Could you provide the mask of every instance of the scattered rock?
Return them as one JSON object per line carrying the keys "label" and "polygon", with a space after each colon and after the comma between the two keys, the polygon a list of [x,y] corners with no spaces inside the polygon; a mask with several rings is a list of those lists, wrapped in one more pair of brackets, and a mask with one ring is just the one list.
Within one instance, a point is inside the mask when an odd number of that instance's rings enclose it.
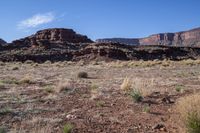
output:
{"label": "scattered rock", "polygon": [[167,131],[165,125],[160,123],[157,124],[152,127],[152,129],[157,130],[163,131]]}

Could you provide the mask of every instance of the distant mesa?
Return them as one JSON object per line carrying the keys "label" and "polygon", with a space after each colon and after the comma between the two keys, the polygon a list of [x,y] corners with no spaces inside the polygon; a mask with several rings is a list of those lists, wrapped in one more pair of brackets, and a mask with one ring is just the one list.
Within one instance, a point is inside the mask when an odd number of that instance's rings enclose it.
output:
{"label": "distant mesa", "polygon": [[158,45],[175,46],[189,46],[200,47],[200,28],[195,28],[197,29],[194,29],[187,31],[172,33],[165,33],[155,34],[145,38],[134,38],[130,39],[124,38],[113,38],[99,39],[95,41],[99,42],[104,42],[102,43],[108,42],[112,42],[117,43],[115,42],[131,45]]}
{"label": "distant mesa", "polygon": [[31,36],[21,39],[13,41],[12,44],[14,44],[20,46],[36,46],[41,44],[45,44],[60,43],[60,44],[65,43],[92,43],[93,41],[86,36],[78,34],[73,30],[71,29],[57,28],[53,28],[51,29],[47,29],[38,31],[37,33]]}

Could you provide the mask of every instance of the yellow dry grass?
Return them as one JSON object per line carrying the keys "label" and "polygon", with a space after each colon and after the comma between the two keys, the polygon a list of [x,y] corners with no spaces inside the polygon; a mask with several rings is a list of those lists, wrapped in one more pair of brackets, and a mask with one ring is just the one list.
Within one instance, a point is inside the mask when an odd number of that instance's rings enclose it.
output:
{"label": "yellow dry grass", "polygon": [[186,128],[189,133],[199,133],[200,131],[200,94],[192,94],[192,95],[184,97],[181,98],[178,102],[176,108],[179,113],[180,113],[181,119]]}

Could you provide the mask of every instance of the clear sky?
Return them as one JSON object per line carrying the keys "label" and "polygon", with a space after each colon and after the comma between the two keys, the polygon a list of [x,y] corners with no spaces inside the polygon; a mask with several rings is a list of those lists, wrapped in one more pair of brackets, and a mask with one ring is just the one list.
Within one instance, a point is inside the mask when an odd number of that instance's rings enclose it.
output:
{"label": "clear sky", "polygon": [[41,29],[58,27],[69,28],[73,28],[76,32],[87,35],[89,37],[94,40],[99,38],[122,37],[130,38],[147,36],[151,34],[165,32],[172,32],[186,30],[197,27],[200,27],[200,0],[1,0],[0,5],[0,37],[9,42],[32,34]]}

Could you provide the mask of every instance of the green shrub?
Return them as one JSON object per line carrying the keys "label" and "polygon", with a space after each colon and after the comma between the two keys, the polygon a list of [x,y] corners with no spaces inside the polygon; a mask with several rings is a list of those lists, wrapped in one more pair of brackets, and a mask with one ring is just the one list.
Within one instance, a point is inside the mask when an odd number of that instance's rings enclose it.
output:
{"label": "green shrub", "polygon": [[181,92],[183,90],[183,86],[181,85],[176,85],[175,89],[176,89],[177,92]]}
{"label": "green shrub", "polygon": [[69,124],[65,124],[63,128],[63,133],[71,133],[72,129],[73,129],[73,125],[68,123]]}
{"label": "green shrub", "polygon": [[44,90],[49,93],[53,93],[54,91],[54,87],[50,86],[45,86]]}
{"label": "green shrub", "polygon": [[140,91],[138,90],[133,89],[130,93],[130,95],[133,99],[135,102],[141,102],[143,98],[143,97]]}
{"label": "green shrub", "polygon": [[196,112],[193,112],[189,113],[187,118],[186,121],[186,126],[188,130],[189,133],[200,133],[200,118],[199,118],[197,113]]}
{"label": "green shrub", "polygon": [[0,127],[0,133],[6,133],[6,129],[4,127]]}

